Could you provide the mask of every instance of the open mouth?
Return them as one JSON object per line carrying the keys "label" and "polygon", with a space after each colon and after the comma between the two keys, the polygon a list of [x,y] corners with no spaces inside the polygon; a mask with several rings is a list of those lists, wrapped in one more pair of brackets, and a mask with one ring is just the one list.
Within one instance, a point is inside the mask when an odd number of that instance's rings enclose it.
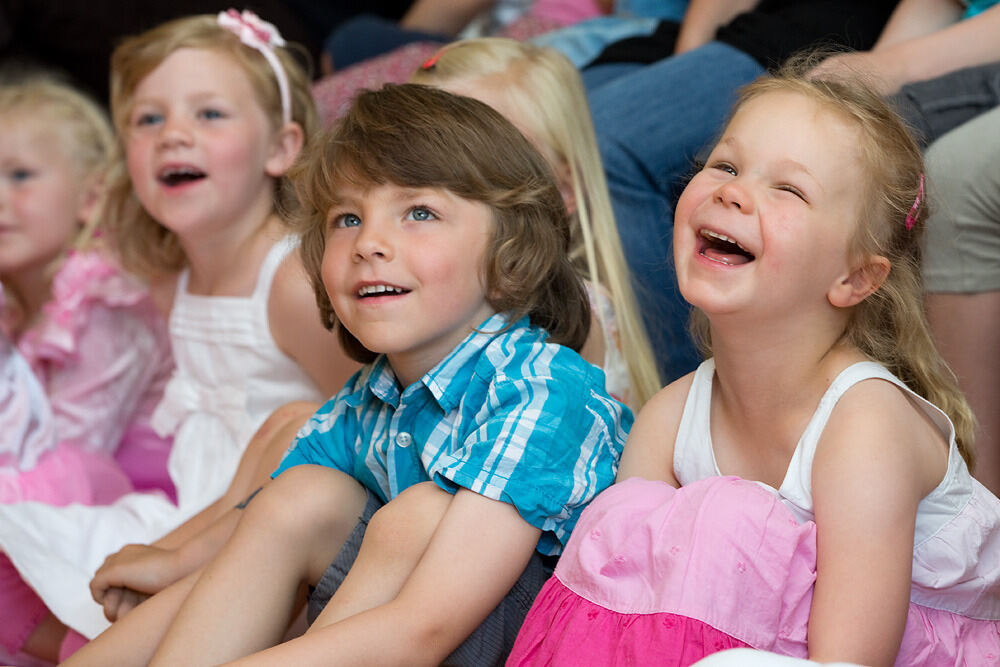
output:
{"label": "open mouth", "polygon": [[158,180],[169,187],[174,187],[206,178],[206,174],[200,170],[193,167],[183,166],[185,167],[169,167],[161,170],[157,176]]}
{"label": "open mouth", "polygon": [[365,285],[358,289],[357,294],[359,298],[367,299],[399,295],[408,293],[411,291],[400,287],[384,284],[377,284],[375,285]]}
{"label": "open mouth", "polygon": [[701,229],[700,234],[702,241],[699,248],[699,253],[706,258],[724,264],[734,266],[754,262],[755,256],[735,240],[722,234],[705,229]]}

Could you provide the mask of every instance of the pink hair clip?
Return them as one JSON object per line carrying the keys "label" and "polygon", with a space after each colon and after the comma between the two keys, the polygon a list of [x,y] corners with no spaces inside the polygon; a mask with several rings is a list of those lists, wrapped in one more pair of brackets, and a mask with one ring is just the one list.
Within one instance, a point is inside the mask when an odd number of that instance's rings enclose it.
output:
{"label": "pink hair clip", "polygon": [[254,12],[247,10],[239,12],[231,7],[228,11],[218,13],[217,20],[219,25],[236,35],[242,43],[260,52],[272,67],[278,83],[282,107],[282,115],[284,123],[291,122],[291,99],[288,79],[285,71],[275,52],[275,46],[285,46],[285,42],[276,26],[259,18]]}
{"label": "pink hair clip", "polygon": [[444,49],[442,48],[424,62],[421,66],[421,70],[428,70],[434,67],[437,62],[440,58],[444,51]]}
{"label": "pink hair clip", "polygon": [[916,222],[916,218],[921,204],[924,197],[925,189],[924,191],[925,181],[924,175],[922,172],[919,177],[919,185],[917,194],[915,200],[908,213],[905,220],[905,227],[908,231],[911,230]]}

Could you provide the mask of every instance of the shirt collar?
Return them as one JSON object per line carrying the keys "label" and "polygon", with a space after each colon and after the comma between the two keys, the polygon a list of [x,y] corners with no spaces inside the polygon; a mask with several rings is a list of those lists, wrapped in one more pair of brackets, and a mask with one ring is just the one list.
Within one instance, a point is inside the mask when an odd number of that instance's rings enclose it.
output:
{"label": "shirt collar", "polygon": [[[401,391],[395,375],[385,356],[380,354],[370,365],[363,368],[357,383],[357,390],[344,398],[351,407],[359,407],[368,393],[397,409],[402,395],[412,390],[419,385],[427,388],[445,413],[457,407],[465,392],[470,378],[482,352],[492,340],[503,333],[508,324],[508,316],[498,313],[489,317],[432,369],[405,391]],[[512,324],[511,329],[530,326],[529,318],[525,316]]]}

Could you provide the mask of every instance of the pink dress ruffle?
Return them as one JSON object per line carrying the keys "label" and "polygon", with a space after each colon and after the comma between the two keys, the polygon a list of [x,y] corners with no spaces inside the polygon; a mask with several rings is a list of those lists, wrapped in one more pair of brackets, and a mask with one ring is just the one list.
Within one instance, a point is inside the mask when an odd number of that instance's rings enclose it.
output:
{"label": "pink dress ruffle", "polygon": [[[525,621],[507,665],[688,665],[725,648],[748,647],[800,658],[807,658],[807,627],[816,567],[815,525],[811,520],[800,524],[774,493],[758,484],[730,477],[712,477],[676,489],[665,483],[633,478],[615,485],[599,495],[581,517],[551,579],[541,591]],[[984,665],[1000,663],[1000,622],[975,619],[911,604],[897,665]]]}
{"label": "pink dress ruffle", "polygon": [[[59,446],[47,451],[25,452],[21,473],[42,463],[42,458],[69,456],[63,465],[49,459],[44,467],[58,477],[78,467],[78,477],[91,476],[79,501],[109,495],[99,487],[116,488],[118,481],[105,460],[111,457],[137,490],[158,489],[172,496],[174,491],[165,465],[172,440],[158,436],[149,425],[152,413],[160,399],[173,365],[165,322],[152,303],[146,288],[97,252],[74,252],[68,257],[52,281],[52,298],[44,307],[40,322],[22,334],[16,345],[48,394]],[[26,480],[24,489],[14,489],[16,476],[0,475],[0,497],[63,504],[70,489],[51,496],[46,494],[53,486],[42,482],[41,470]],[[80,465],[81,457],[96,456],[92,465]],[[9,323],[3,322],[5,331],[9,335]]]}
{"label": "pink dress ruffle", "polygon": [[[149,423],[173,366],[165,322],[154,307],[144,286],[96,252],[70,254],[52,281],[52,300],[45,305],[39,322],[21,335],[15,346],[41,386],[49,402],[44,417],[50,421],[54,437],[33,439],[0,469],[0,504],[34,501],[57,506],[73,504],[106,505],[134,489],[159,491],[173,497],[174,491],[166,466],[172,439],[158,437]],[[48,611],[35,592],[22,581],[7,556],[0,556],[0,643],[9,654],[15,654]],[[10,334],[9,321],[2,321],[5,336]]]}

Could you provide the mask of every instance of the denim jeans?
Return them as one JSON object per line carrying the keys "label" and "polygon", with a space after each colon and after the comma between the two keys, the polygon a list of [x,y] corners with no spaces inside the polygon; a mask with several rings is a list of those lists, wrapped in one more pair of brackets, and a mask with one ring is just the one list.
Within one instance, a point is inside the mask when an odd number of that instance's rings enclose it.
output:
{"label": "denim jeans", "polygon": [[673,268],[672,239],[674,205],[699,153],[711,144],[721,130],[739,88],[764,72],[763,67],[742,51],[715,41],[698,49],[648,65],[616,70],[616,77],[587,91],[617,223],[627,262],[632,273],[638,299],[664,381],[669,382],[692,370],[701,359],[687,331],[689,307],[680,295]]}

